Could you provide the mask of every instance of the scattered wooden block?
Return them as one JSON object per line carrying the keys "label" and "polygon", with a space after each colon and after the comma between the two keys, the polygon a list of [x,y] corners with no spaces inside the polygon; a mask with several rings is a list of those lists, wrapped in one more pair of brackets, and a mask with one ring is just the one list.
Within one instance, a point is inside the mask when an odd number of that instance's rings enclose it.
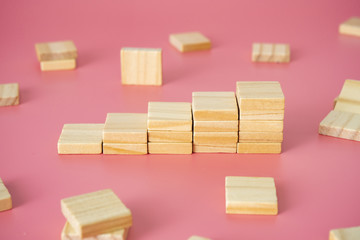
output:
{"label": "scattered wooden block", "polygon": [[287,44],[281,44],[261,43],[254,43],[252,47],[252,61],[255,62],[268,62],[285,63],[290,62],[290,46]]}
{"label": "scattered wooden block", "polygon": [[343,111],[347,112],[358,113],[360,114],[360,81],[356,80],[352,80],[348,79],[349,80],[345,80],[344,84],[339,96],[336,99],[336,103],[334,109],[334,110],[339,111]]}
{"label": "scattered wooden block", "polygon": [[237,143],[233,143],[229,144],[221,144],[223,145],[215,144],[193,144],[193,152],[196,153],[236,153],[236,149]]}
{"label": "scattered wooden block", "polygon": [[76,59],[78,55],[77,54],[77,50],[75,44],[71,41],[57,41],[59,42],[55,42],[39,43],[35,44],[35,48],[38,59],[40,62],[45,61],[59,60],[72,59]]}
{"label": "scattered wooden block", "polygon": [[351,18],[341,24],[340,23],[339,29],[339,33],[342,34],[351,35],[360,37],[360,17],[351,17]]}
{"label": "scattered wooden block", "polygon": [[242,132],[282,132],[283,130],[283,121],[271,121],[251,120],[241,120],[241,124],[239,124],[239,131]]}
{"label": "scattered wooden block", "polygon": [[259,143],[272,142],[281,143],[283,140],[283,133],[281,132],[239,132],[239,142],[242,143]]}
{"label": "scattered wooden block", "polygon": [[40,62],[40,65],[41,71],[48,71],[67,70],[72,70],[76,68],[76,59],[64,59],[62,60],[58,60],[44,61]]}
{"label": "scattered wooden block", "polygon": [[0,177],[0,211],[3,211],[8,210],[12,208],[12,201],[11,196],[6,187]]}
{"label": "scattered wooden block", "polygon": [[211,240],[211,239],[198,236],[192,236],[187,240]]}
{"label": "scattered wooden block", "polygon": [[148,134],[148,141],[151,142],[159,142],[166,143],[164,142],[173,143],[191,143],[192,141],[192,133],[191,131],[189,132],[161,131],[150,131],[149,129]]}
{"label": "scattered wooden block", "polygon": [[17,83],[9,83],[5,84],[0,84],[0,106],[5,106],[18,105],[19,103],[19,84]]}
{"label": "scattered wooden block", "polygon": [[148,152],[146,143],[137,144],[129,143],[103,143],[103,154],[127,154],[132,155],[147,154]]}
{"label": "scattered wooden block", "polygon": [[231,214],[252,214],[273,215],[277,215],[278,212],[278,208],[276,192],[275,183],[273,178],[263,177],[241,177],[227,176],[225,181],[226,203],[226,213]]}
{"label": "scattered wooden block", "polygon": [[255,154],[270,153],[268,154],[272,153],[274,154],[281,153],[281,143],[237,143],[237,153],[253,153]]}
{"label": "scattered wooden block", "polygon": [[211,43],[209,39],[199,32],[188,32],[186,33],[170,34],[169,40],[172,46],[173,46],[178,50],[181,52],[187,52],[191,51],[204,50],[211,49]]}
{"label": "scattered wooden block", "polygon": [[354,227],[338,229],[331,230],[329,234],[329,240],[359,240],[360,238],[360,226],[356,227]]}
{"label": "scattered wooden block", "polygon": [[237,132],[238,130],[239,121],[238,120],[234,120],[232,121],[194,121],[194,132]]}
{"label": "scattered wooden block", "polygon": [[148,145],[148,150],[150,154],[192,154],[192,143],[159,143],[149,142]]}
{"label": "scattered wooden block", "polygon": [[61,200],[61,206],[62,212],[71,226],[79,236],[83,238],[116,231],[119,230],[130,227],[132,224],[132,216],[130,211],[113,192],[111,189],[107,189],[99,191],[76,196],[64,199]]}
{"label": "scattered wooden block", "polygon": [[193,140],[194,144],[220,144],[218,145],[235,143],[238,141],[238,132],[194,132],[193,135]]}
{"label": "scattered wooden block", "polygon": [[127,85],[162,85],[162,53],[161,49],[141,48],[121,48],[121,74],[122,84]]}

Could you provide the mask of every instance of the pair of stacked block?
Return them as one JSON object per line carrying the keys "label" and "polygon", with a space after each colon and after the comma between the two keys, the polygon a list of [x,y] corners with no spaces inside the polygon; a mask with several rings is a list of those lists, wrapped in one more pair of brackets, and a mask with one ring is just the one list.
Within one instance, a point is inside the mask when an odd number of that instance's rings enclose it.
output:
{"label": "pair of stacked block", "polygon": [[237,82],[236,91],[239,109],[239,142],[237,146],[237,153],[281,153],[281,144],[283,140],[284,101],[284,96],[279,82],[245,82]]}
{"label": "pair of stacked block", "polygon": [[238,112],[236,100],[234,92],[192,92],[192,102],[194,123],[193,140],[193,152],[198,153],[210,153],[214,152],[225,153],[236,153],[236,146],[238,138]]}

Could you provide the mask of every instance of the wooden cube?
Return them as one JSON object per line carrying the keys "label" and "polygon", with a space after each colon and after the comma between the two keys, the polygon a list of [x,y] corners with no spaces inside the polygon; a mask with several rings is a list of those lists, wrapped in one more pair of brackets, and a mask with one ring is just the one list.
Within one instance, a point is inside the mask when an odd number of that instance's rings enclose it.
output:
{"label": "wooden cube", "polygon": [[119,154],[138,155],[147,154],[148,152],[147,143],[136,144],[132,143],[103,143],[103,154]]}
{"label": "wooden cube", "polygon": [[221,145],[228,144],[236,143],[238,140],[238,132],[194,132],[193,135],[193,140],[194,144],[217,144]]}
{"label": "wooden cube", "polygon": [[241,124],[239,120],[239,131],[242,132],[282,132],[283,130],[283,121],[279,120],[277,121],[257,120],[241,120]]}
{"label": "wooden cube", "polygon": [[241,153],[258,154],[277,154],[281,153],[281,143],[274,143],[270,142],[266,143],[249,143],[246,142],[242,143],[237,143],[237,153]]}
{"label": "wooden cube", "polygon": [[193,144],[193,152],[196,153],[236,153],[236,149],[237,143],[231,143],[229,144]]}
{"label": "wooden cube", "polygon": [[171,45],[181,52],[187,52],[191,51],[204,50],[211,49],[211,43],[209,39],[199,32],[189,32],[185,33],[171,34],[169,38]]}
{"label": "wooden cube", "polygon": [[283,140],[283,133],[281,132],[239,132],[239,142],[242,143],[264,143],[268,142],[277,143],[281,143]]}
{"label": "wooden cube", "polygon": [[192,132],[187,132],[169,131],[148,131],[148,141],[151,142],[173,143],[191,143],[192,141]]}
{"label": "wooden cube", "polygon": [[329,240],[359,240],[360,238],[360,226],[355,227],[345,228],[331,230],[329,234]]}
{"label": "wooden cube", "polygon": [[194,121],[194,132],[237,132],[238,130],[239,121],[238,120],[234,120],[232,121]]}
{"label": "wooden cube", "polygon": [[360,37],[360,17],[351,17],[351,18],[341,24],[340,23],[339,29],[339,33],[342,34],[351,35],[355,36]]}
{"label": "wooden cube", "polygon": [[0,177],[0,211],[3,211],[8,210],[12,208],[12,201],[11,196],[6,187]]}
{"label": "wooden cube", "polygon": [[192,154],[192,143],[159,143],[149,142],[148,145],[148,150],[150,154]]}
{"label": "wooden cube", "polygon": [[355,113],[359,113],[360,115],[360,82],[359,80],[355,80],[347,79],[349,80],[345,80],[345,81],[339,96],[336,99],[334,110]]}
{"label": "wooden cube", "polygon": [[211,239],[203,237],[197,236],[192,236],[187,240],[211,240]]}
{"label": "wooden cube", "polygon": [[59,60],[72,59],[76,59],[78,55],[77,54],[77,50],[75,44],[71,41],[60,41],[56,42],[52,42],[40,43],[35,44],[35,48],[38,59],[40,62],[45,61]]}
{"label": "wooden cube", "polygon": [[76,68],[76,59],[61,59],[63,60],[58,60],[44,61],[40,62],[40,67],[42,71],[48,71],[67,70],[72,70]]}
{"label": "wooden cube", "polygon": [[5,84],[0,84],[0,106],[5,106],[18,105],[19,103],[19,84],[17,83],[9,83]]}
{"label": "wooden cube", "polygon": [[290,62],[290,46],[287,44],[282,44],[262,43],[254,43],[252,47],[252,61],[255,62],[266,62],[285,63]]}

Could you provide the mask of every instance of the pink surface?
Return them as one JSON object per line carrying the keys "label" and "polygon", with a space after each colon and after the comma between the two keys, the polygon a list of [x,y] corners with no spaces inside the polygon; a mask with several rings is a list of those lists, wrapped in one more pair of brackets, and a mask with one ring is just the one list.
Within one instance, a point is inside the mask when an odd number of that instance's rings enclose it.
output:
{"label": "pink surface", "polygon": [[[275,239],[279,240],[316,239],[328,239],[329,229],[360,225],[360,143],[317,135],[319,123],[331,109],[333,100],[339,93],[345,78],[360,79],[360,38],[338,35],[338,25],[349,17],[360,15],[360,0],[339,1],[279,1],[212,1],[204,0],[160,1],[91,1],[87,0],[65,1],[24,1],[3,1],[0,8],[0,83],[20,82],[21,106],[0,108],[0,176],[12,194],[14,209],[0,213],[0,239],[60,239],[60,233],[65,221],[60,209],[60,199],[105,188],[113,189],[133,213],[134,223],[128,239],[185,239],[194,234],[216,239]],[[281,155],[195,154],[189,156],[175,155],[118,156],[90,155],[61,156],[57,154],[57,140],[64,123],[103,123],[108,112],[147,112],[147,101],[191,101],[191,91],[235,91],[235,82],[240,80],[253,81],[280,81],[286,98],[285,122],[283,151]],[[278,216],[225,215],[224,178],[229,175],[275,177],[280,208]],[[121,86],[119,55],[121,47],[161,47],[163,51],[163,67],[164,85],[160,87]],[[79,52],[78,67],[75,71],[41,72],[34,51],[35,42],[74,40]],[[291,44],[292,60],[290,64],[255,64],[250,61],[251,44],[255,41],[266,42],[282,42]],[[212,51],[181,54],[168,44],[169,33],[199,30],[213,41]]]}

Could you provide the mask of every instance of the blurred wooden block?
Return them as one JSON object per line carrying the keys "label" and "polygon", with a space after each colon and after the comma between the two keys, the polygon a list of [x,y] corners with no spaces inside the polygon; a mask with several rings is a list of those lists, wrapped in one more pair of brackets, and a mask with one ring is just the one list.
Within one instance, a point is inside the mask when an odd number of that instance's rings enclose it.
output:
{"label": "blurred wooden block", "polygon": [[173,46],[178,50],[181,52],[187,52],[191,51],[204,50],[211,49],[211,43],[209,39],[199,32],[188,32],[186,33],[170,34],[169,40],[172,46]]}
{"label": "blurred wooden block", "polygon": [[258,143],[272,142],[281,143],[283,140],[283,133],[281,132],[239,132],[239,142],[242,143],[242,142],[249,143],[253,142]]}
{"label": "blurred wooden block", "polygon": [[277,215],[278,212],[278,208],[276,192],[275,183],[273,178],[263,177],[241,177],[227,176],[225,181],[226,203],[226,213],[231,214],[252,214],[273,215]]}
{"label": "blurred wooden block", "polygon": [[268,154],[272,153],[274,154],[281,153],[281,143],[248,143],[244,142],[246,143],[237,143],[237,153],[247,153],[260,154],[265,153],[263,154],[270,153]]}
{"label": "blurred wooden block", "polygon": [[98,154],[102,153],[102,135],[104,124],[65,124],[61,133],[60,137],[58,141],[58,154]]}
{"label": "blurred wooden block", "polygon": [[148,130],[183,131],[187,131],[192,132],[192,118],[191,103],[183,102],[148,102]]}
{"label": "blurred wooden block", "polygon": [[60,60],[69,59],[76,59],[78,55],[77,54],[77,50],[75,44],[71,41],[56,41],[58,42],[53,42],[39,43],[35,44],[35,48],[38,60],[41,62],[44,61]]}
{"label": "blurred wooden block", "polygon": [[121,48],[121,74],[122,84],[127,85],[162,85],[162,49],[142,48]]}
{"label": "blurred wooden block", "polygon": [[275,121],[283,121],[284,119],[284,110],[240,110],[240,116],[239,114],[240,122],[241,122],[244,120],[256,120]]}
{"label": "blurred wooden block", "polygon": [[148,145],[148,150],[150,154],[192,154],[192,143],[157,143],[149,142]]}
{"label": "blurred wooden block", "polygon": [[17,83],[9,83],[5,84],[0,84],[0,106],[5,106],[18,105],[19,103],[19,84]]}
{"label": "blurred wooden block", "polygon": [[319,134],[330,136],[347,139],[351,140],[360,141],[360,114],[353,113],[347,112],[336,111],[332,111],[321,121],[319,129]]}
{"label": "blurred wooden block", "polygon": [[166,143],[164,142],[179,143],[191,143],[192,141],[192,132],[190,131],[191,132],[165,131],[148,131],[148,136],[149,142],[159,142]]}
{"label": "blurred wooden block", "polygon": [[6,187],[0,177],[0,211],[3,211],[8,210],[12,208],[12,201],[11,196]]}
{"label": "blurred wooden block", "polygon": [[345,81],[339,96],[335,99],[336,103],[334,109],[334,110],[339,111],[343,111],[347,112],[358,113],[360,114],[360,81],[356,80],[352,80],[348,79],[349,80],[345,80]]}
{"label": "blurred wooden block", "polygon": [[238,132],[194,132],[193,135],[193,140],[194,144],[220,144],[218,145],[235,143],[238,141]]}
{"label": "blurred wooden block", "polygon": [[241,120],[241,124],[239,124],[239,131],[242,132],[282,132],[283,130],[283,121],[272,121],[252,120]]}
{"label": "blurred wooden block", "polygon": [[187,240],[211,240],[211,239],[198,236],[192,236]]}
{"label": "blurred wooden block", "polygon": [[132,216],[130,211],[113,192],[111,189],[102,190],[94,192],[63,199],[61,201],[61,209],[63,214],[76,233],[83,238],[116,231],[119,230],[130,227],[132,224]]}
{"label": "blurred wooden block", "polygon": [[339,229],[335,229],[330,231],[329,236],[329,240],[359,240],[360,238],[360,226],[355,227],[345,228]]}
{"label": "blurred wooden block", "polygon": [[285,63],[290,62],[290,48],[289,44],[281,44],[261,43],[253,43],[252,50],[252,61],[255,62],[266,62]]}
{"label": "blurred wooden block", "polygon": [[72,70],[76,68],[76,59],[64,59],[62,60],[57,60],[45,61],[41,61],[40,64],[41,71],[48,71],[67,70]]}
{"label": "blurred wooden block", "polygon": [[238,130],[239,121],[238,120],[234,120],[232,121],[194,121],[194,132],[237,132]]}
{"label": "blurred wooden block", "polygon": [[360,37],[360,17],[351,17],[351,18],[344,22],[340,24],[339,29],[339,33],[342,34],[351,35],[355,36]]}
{"label": "blurred wooden block", "polygon": [[194,121],[231,121],[238,120],[238,111],[237,104],[234,92],[192,92],[192,103],[193,115]]}
{"label": "blurred wooden block", "polygon": [[216,144],[193,144],[193,152],[196,153],[236,153],[236,149],[237,143],[233,143],[229,144],[220,144],[222,145]]}
{"label": "blurred wooden block", "polygon": [[104,143],[147,143],[147,113],[108,113],[104,127],[103,138]]}
{"label": "blurred wooden block", "polygon": [[132,155],[147,154],[148,152],[147,147],[147,143],[136,144],[132,143],[103,143],[103,154],[127,154]]}

